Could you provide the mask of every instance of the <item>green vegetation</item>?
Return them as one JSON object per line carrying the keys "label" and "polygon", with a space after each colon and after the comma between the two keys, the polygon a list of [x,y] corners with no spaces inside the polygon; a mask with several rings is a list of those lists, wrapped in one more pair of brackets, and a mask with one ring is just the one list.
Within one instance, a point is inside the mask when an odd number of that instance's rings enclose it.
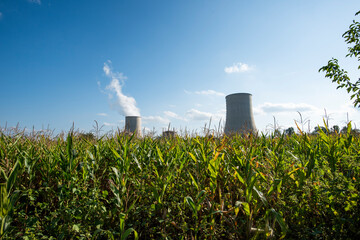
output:
{"label": "green vegetation", "polygon": [[[355,99],[353,103],[355,107],[360,107],[360,79],[353,84],[350,79],[346,70],[341,69],[337,59],[333,58],[329,60],[327,65],[320,68],[319,71],[322,71],[326,73],[325,76],[329,78],[338,85],[337,89],[341,88],[345,88],[350,95],[350,99]],[[349,26],[349,30],[345,32],[342,36],[345,40],[346,44],[349,44],[347,57],[355,57],[360,63],[360,23],[354,20],[352,24]],[[360,15],[360,11],[358,11],[354,16]],[[360,69],[360,64],[357,68]]]}
{"label": "green vegetation", "polygon": [[306,239],[355,239],[360,236],[360,206],[359,201],[360,181],[360,137],[349,127],[346,133],[333,133],[325,126],[326,133],[319,129],[318,134],[310,135],[304,133],[263,136],[247,135],[217,138],[212,136],[198,137],[151,138],[147,137],[140,139],[118,133],[114,136],[98,138],[92,136],[70,132],[67,137],[61,136],[54,138],[41,134],[28,135],[0,132],[1,186],[0,211],[1,239],[189,239],[263,239],[267,238]]}

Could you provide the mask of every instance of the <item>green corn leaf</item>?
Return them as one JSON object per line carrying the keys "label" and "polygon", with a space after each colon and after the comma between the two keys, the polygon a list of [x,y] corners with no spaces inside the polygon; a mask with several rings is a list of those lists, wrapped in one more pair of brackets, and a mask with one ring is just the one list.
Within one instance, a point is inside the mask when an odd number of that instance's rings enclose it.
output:
{"label": "green corn leaf", "polygon": [[194,214],[198,213],[197,212],[197,209],[193,200],[190,196],[186,196],[188,197],[185,197],[185,201],[188,206],[189,206],[193,213]]}
{"label": "green corn leaf", "polygon": [[197,183],[194,178],[190,172],[188,172],[188,173],[192,180],[193,186],[194,184],[198,191],[199,189],[199,187]]}
{"label": "green corn leaf", "polygon": [[8,192],[6,191],[6,187],[5,183],[0,183],[0,218],[3,218],[7,215],[8,211]]}
{"label": "green corn leaf", "polygon": [[280,138],[280,139],[276,145],[274,150],[272,151],[275,153],[278,151],[279,147],[283,145],[285,135],[283,133]]}
{"label": "green corn leaf", "polygon": [[110,147],[111,151],[112,151],[116,158],[121,159],[122,159],[118,152],[114,149],[115,148]]}
{"label": "green corn leaf", "polygon": [[136,134],[136,130],[131,136],[129,140],[127,141],[130,142],[135,138],[135,137],[137,133]]}
{"label": "green corn leaf", "polygon": [[244,210],[246,215],[249,216],[250,216],[251,212],[250,211],[250,207],[249,203],[245,202],[240,202],[243,207]]}
{"label": "green corn leaf", "polygon": [[352,125],[351,124],[351,120],[347,125],[347,135],[349,136],[351,133]]}
{"label": "green corn leaf", "polygon": [[201,204],[204,200],[206,196],[206,192],[207,191],[203,190],[197,195],[197,209],[199,212],[201,205]]}
{"label": "green corn leaf", "polygon": [[273,183],[270,188],[268,192],[267,191],[267,195],[268,195],[272,194],[275,189],[277,189],[280,194],[280,189],[282,180],[280,179],[275,179],[273,182]]}
{"label": "green corn leaf", "polygon": [[279,225],[281,228],[282,232],[287,232],[288,228],[282,216],[276,211],[274,210],[276,209],[272,208],[268,210],[266,211],[268,211],[274,216],[276,221]]}
{"label": "green corn leaf", "polygon": [[67,137],[67,152],[69,159],[71,159],[72,161],[73,155],[73,150],[72,152],[73,146],[73,138],[72,133],[69,133]]}
{"label": "green corn leaf", "polygon": [[135,230],[135,229],[132,228],[128,228],[124,233],[123,235],[122,233],[121,240],[123,240],[127,239],[127,238],[133,231],[134,235],[134,239],[138,239],[138,234]]}
{"label": "green corn leaf", "polygon": [[157,145],[156,147],[156,151],[157,149],[158,156],[160,159],[163,165],[164,164],[165,164],[162,153],[161,152],[159,148],[158,147]]}
{"label": "green corn leaf", "polygon": [[114,173],[116,178],[115,181],[117,183],[121,181],[119,171],[117,168],[113,167],[111,167]]}
{"label": "green corn leaf", "polygon": [[7,190],[8,194],[10,193],[13,186],[16,180],[18,174],[20,170],[20,166],[18,161],[17,160],[7,180]]}
{"label": "green corn leaf", "polygon": [[8,178],[6,174],[2,168],[0,166],[0,177],[4,178],[7,183]]}
{"label": "green corn leaf", "polygon": [[290,176],[294,173],[300,169],[301,168],[295,168],[295,169],[287,173],[288,176]]}
{"label": "green corn leaf", "polygon": [[257,194],[257,195],[266,207],[267,205],[268,207],[268,203],[267,200],[262,192],[259,190],[254,186],[253,188]]}
{"label": "green corn leaf", "polygon": [[244,180],[241,176],[239,172],[241,171],[237,168],[233,167],[233,168],[235,171],[235,175],[238,179],[239,181],[245,185],[245,181]]}
{"label": "green corn leaf", "polygon": [[120,215],[120,231],[123,232],[124,232],[125,226],[125,222],[126,214],[122,213],[118,214]]}
{"label": "green corn leaf", "polygon": [[190,157],[192,158],[195,163],[197,163],[197,160],[195,156],[190,152],[189,153]]}
{"label": "green corn leaf", "polygon": [[79,224],[75,224],[72,226],[72,230],[76,231],[74,232],[79,232],[80,231]]}
{"label": "green corn leaf", "polygon": [[142,170],[142,168],[135,154],[132,154],[132,158],[137,165],[140,170]]}
{"label": "green corn leaf", "polygon": [[[310,157],[307,167],[307,171],[306,176],[307,178],[311,175],[313,168],[314,170],[315,164],[315,153],[312,149],[310,153]],[[317,147],[318,149],[318,146]]]}
{"label": "green corn leaf", "polygon": [[138,198],[134,200],[130,206],[131,207],[127,207],[129,208],[126,210],[126,215],[128,215],[130,211],[134,208],[136,203],[140,197],[138,197]]}

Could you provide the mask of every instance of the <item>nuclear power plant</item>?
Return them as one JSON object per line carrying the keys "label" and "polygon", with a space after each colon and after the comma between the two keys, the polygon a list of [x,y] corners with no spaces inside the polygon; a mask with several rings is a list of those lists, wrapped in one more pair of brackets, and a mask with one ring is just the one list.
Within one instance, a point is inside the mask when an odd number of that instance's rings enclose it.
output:
{"label": "nuclear power plant", "polygon": [[225,134],[232,134],[250,132],[256,131],[256,128],[253,115],[252,108],[252,95],[248,93],[235,93],[226,96],[226,116],[225,131],[224,129]]}
{"label": "nuclear power plant", "polygon": [[125,131],[128,133],[135,133],[136,135],[136,136],[140,137],[142,136],[141,129],[141,117],[139,116],[126,116],[125,119]]}
{"label": "nuclear power plant", "polygon": [[[226,119],[224,133],[227,135],[242,133],[255,132],[256,130],[252,107],[252,95],[248,93],[235,93],[226,96]],[[125,116],[125,132],[133,134],[135,133],[137,137],[142,137],[141,116]],[[163,133],[163,137],[173,137],[176,135],[175,131],[167,131]]]}

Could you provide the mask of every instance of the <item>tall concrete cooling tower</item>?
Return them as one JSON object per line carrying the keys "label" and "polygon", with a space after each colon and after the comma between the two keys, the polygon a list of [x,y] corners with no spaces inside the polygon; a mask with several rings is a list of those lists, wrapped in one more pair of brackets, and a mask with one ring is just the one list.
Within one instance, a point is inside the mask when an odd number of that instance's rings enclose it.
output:
{"label": "tall concrete cooling tower", "polygon": [[136,136],[140,137],[142,136],[141,131],[141,117],[139,116],[126,116],[125,119],[125,131],[128,132],[132,133],[136,133]]}
{"label": "tall concrete cooling tower", "polygon": [[256,131],[256,128],[253,115],[252,108],[252,95],[248,93],[237,93],[231,94],[226,96],[226,117],[225,130],[225,134],[240,133]]}

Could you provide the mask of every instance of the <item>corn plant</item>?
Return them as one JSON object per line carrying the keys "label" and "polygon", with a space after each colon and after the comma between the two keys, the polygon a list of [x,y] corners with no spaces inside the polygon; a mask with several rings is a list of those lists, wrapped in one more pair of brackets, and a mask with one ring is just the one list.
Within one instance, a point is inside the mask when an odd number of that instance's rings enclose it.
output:
{"label": "corn plant", "polygon": [[346,133],[334,133],[320,130],[316,135],[303,132],[299,129],[299,134],[286,135],[277,133],[270,135],[244,134],[230,137],[210,135],[204,136],[177,136],[173,138],[138,138],[117,132],[113,135],[93,137],[72,131],[66,134],[53,137],[44,134],[0,133],[0,175],[1,235],[2,239],[183,239],[330,239],[357,239],[360,235],[357,227],[360,222],[359,199],[360,183],[360,137],[349,128]]}
{"label": "corn plant", "polygon": [[0,183],[0,225],[1,223],[0,230],[0,236],[2,236],[8,228],[12,220],[12,213],[15,203],[18,198],[20,191],[18,190],[12,191],[14,185],[21,168],[19,161],[17,161],[13,167],[11,171],[8,176],[6,174],[2,168],[0,169],[1,173],[1,177],[4,179],[4,183]]}

